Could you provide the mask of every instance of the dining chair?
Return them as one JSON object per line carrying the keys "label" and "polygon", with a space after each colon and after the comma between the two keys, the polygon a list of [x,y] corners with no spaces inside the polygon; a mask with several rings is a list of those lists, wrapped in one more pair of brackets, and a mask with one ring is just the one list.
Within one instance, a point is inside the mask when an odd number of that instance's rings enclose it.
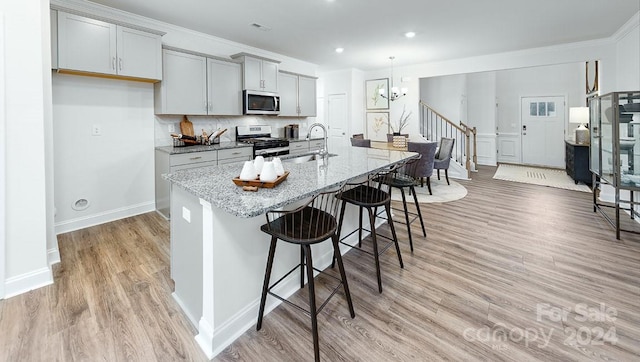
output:
{"label": "dining chair", "polygon": [[412,142],[408,142],[407,151],[421,153],[421,158],[417,161],[413,171],[413,177],[420,181],[421,186],[424,186],[424,179],[426,179],[429,194],[432,195],[430,180],[432,173],[433,175],[435,155],[438,144],[437,142]]}
{"label": "dining chair", "polygon": [[440,142],[440,146],[435,156],[434,167],[437,171],[438,180],[440,180],[440,170],[444,169],[446,179],[448,186],[450,183],[448,177],[448,167],[449,169],[453,148],[455,143],[455,139],[451,138],[441,138]]}
{"label": "dining chair", "polygon": [[370,148],[371,146],[371,140],[369,139],[363,139],[351,138],[351,145],[355,147],[363,147]]}

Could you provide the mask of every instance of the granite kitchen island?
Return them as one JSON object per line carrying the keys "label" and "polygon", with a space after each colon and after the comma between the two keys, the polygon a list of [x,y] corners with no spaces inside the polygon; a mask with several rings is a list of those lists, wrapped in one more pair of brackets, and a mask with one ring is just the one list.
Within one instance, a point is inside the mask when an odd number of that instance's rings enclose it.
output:
{"label": "granite kitchen island", "polygon": [[[242,163],[206,167],[179,171],[165,176],[171,183],[171,275],[175,283],[174,298],[199,332],[196,339],[209,358],[215,356],[256,322],[270,236],[260,231],[260,226],[266,222],[264,215],[267,211],[304,201],[318,193],[409,158],[416,157],[416,153],[353,147],[331,150],[333,156],[300,163],[283,162],[285,170],[290,172],[286,180],[272,189],[260,189],[256,192],[246,192],[231,181],[240,174]],[[299,248],[283,242],[277,249],[272,276],[282,275],[299,262]],[[314,246],[314,264],[321,269],[330,265],[332,257],[332,243],[322,243]],[[280,295],[289,296],[300,288],[295,272],[276,289]],[[346,234],[358,226],[357,208],[347,210],[343,229]],[[276,298],[267,298],[265,315],[278,304]],[[351,242],[357,242],[357,234]],[[348,251],[346,245],[342,252]]]}

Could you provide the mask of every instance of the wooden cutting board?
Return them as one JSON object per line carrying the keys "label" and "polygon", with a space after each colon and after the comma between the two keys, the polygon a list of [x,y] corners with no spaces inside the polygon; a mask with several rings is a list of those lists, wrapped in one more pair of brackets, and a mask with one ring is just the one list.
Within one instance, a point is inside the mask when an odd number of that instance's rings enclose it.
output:
{"label": "wooden cutting board", "polygon": [[180,122],[180,126],[181,134],[191,136],[195,136],[194,130],[192,122],[188,120],[186,116],[183,116],[183,120]]}

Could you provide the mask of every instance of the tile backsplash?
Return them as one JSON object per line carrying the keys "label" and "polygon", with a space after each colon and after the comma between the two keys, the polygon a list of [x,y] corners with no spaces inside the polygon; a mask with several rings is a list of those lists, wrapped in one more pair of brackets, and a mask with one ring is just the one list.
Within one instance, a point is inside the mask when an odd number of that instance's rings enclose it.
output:
{"label": "tile backsplash", "polygon": [[[200,135],[203,129],[209,133],[213,130],[227,128],[227,130],[221,137],[221,142],[230,141],[235,141],[235,127],[242,125],[270,125],[272,128],[272,135],[278,137],[284,137],[284,126],[291,124],[298,124],[300,129],[299,134],[301,138],[305,137],[308,130],[308,126],[316,122],[316,117],[302,118],[282,118],[271,116],[230,116],[226,117],[208,116],[186,116],[193,123],[194,133]],[[170,133],[180,133],[180,129],[179,124],[182,119],[182,115],[155,115],[155,146],[169,146],[174,144]],[[322,133],[317,127],[311,137],[322,137]],[[173,127],[173,131],[170,131],[170,127]]]}

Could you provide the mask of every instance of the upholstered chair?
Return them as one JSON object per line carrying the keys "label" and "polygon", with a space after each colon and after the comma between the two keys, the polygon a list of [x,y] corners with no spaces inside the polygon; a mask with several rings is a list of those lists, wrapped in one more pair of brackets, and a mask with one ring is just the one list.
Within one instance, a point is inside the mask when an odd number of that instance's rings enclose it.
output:
{"label": "upholstered chair", "polygon": [[364,139],[350,138],[352,146],[357,147],[363,147],[370,148],[371,146],[371,140],[369,139]]}
{"label": "upholstered chair", "polygon": [[440,170],[443,169],[445,173],[446,180],[448,185],[450,184],[448,177],[448,170],[449,166],[455,141],[455,139],[451,138],[441,138],[440,142],[440,146],[435,156],[434,167],[437,171],[438,180],[440,180]]}
{"label": "upholstered chair", "polygon": [[424,186],[424,179],[426,178],[429,193],[432,194],[430,182],[430,176],[433,175],[435,155],[438,144],[437,142],[412,142],[408,142],[407,150],[410,152],[416,152],[421,154],[421,158],[417,162],[413,171],[413,177],[420,180],[421,186]]}

